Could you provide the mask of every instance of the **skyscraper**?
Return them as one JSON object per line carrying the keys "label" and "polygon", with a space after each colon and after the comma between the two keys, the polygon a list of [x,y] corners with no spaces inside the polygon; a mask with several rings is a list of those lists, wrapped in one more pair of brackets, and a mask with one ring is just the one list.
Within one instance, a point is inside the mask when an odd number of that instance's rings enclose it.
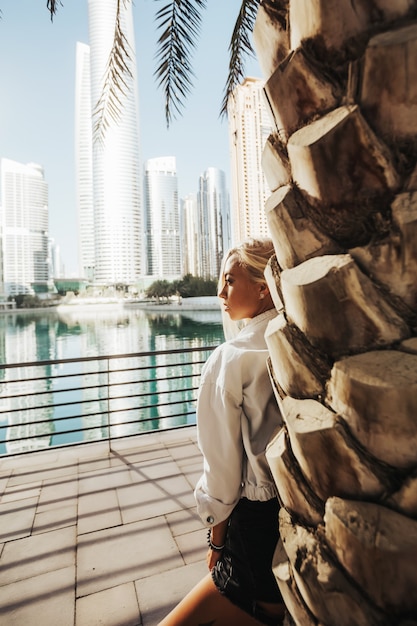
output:
{"label": "skyscraper", "polygon": [[199,274],[199,267],[198,263],[200,239],[198,224],[198,216],[197,197],[195,193],[187,195],[180,203],[181,213],[181,236],[182,258],[182,275],[191,274],[197,277]]}
{"label": "skyscraper", "polygon": [[6,297],[21,294],[32,294],[36,291],[47,291],[49,277],[48,262],[48,186],[44,179],[43,169],[39,164],[30,163],[26,165],[4,158],[0,162],[0,185],[1,227],[4,291]]}
{"label": "skyscraper", "polygon": [[92,130],[90,68],[90,46],[77,41],[76,50],[75,123],[75,155],[77,208],[79,239],[79,247],[78,251],[79,267],[82,277],[94,281],[95,259],[95,238],[93,192],[92,175]]}
{"label": "skyscraper", "polygon": [[154,277],[169,279],[181,277],[181,248],[178,186],[175,157],[160,157],[147,160],[145,164],[145,188],[144,192],[146,220],[147,259],[148,261],[147,274]]}
{"label": "skyscraper", "polygon": [[217,278],[219,274],[223,256],[230,246],[231,238],[229,202],[226,186],[225,173],[218,168],[210,167],[199,177],[198,205],[199,225],[199,275],[205,278]]}
{"label": "skyscraper", "polygon": [[232,239],[235,244],[249,237],[269,235],[264,207],[266,200],[270,193],[261,163],[263,149],[267,139],[272,131],[272,125],[264,98],[263,89],[263,81],[256,78],[246,78],[241,85],[236,87],[228,103],[229,136],[230,142],[232,193]]}
{"label": "skyscraper", "polygon": [[[126,37],[130,57],[129,64],[130,74],[124,76],[125,86],[122,93],[118,94],[122,114],[116,122],[109,116],[104,141],[92,141],[92,192],[94,211],[94,279],[96,283],[135,283],[144,270],[143,261],[141,178],[139,155],[139,113],[135,46],[131,3],[121,3],[121,26]],[[90,127],[84,121],[88,84],[85,78],[88,61],[86,51],[81,51],[78,57],[78,89],[76,103],[79,135],[77,158],[85,160],[77,168],[79,175],[79,193],[82,193],[82,180],[87,190],[89,164],[84,152],[88,146],[93,114],[103,92],[103,80],[113,43],[117,0],[88,0],[90,53],[90,86],[91,94]],[[83,238],[81,242],[81,256],[87,274],[91,265],[89,254],[90,239]],[[80,232],[85,234],[90,217],[88,197],[81,213]]]}

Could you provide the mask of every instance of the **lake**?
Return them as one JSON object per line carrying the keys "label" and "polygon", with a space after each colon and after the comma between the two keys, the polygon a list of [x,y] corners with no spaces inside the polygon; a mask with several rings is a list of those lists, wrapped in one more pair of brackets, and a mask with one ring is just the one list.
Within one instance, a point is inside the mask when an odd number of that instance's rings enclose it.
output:
{"label": "lake", "polygon": [[[0,357],[3,364],[20,363],[20,367],[13,370],[0,370],[0,422],[4,425],[0,435],[0,453],[18,451],[7,441],[21,431],[26,420],[43,423],[30,431],[40,448],[75,442],[87,434],[72,433],[64,437],[53,434],[58,430],[53,420],[65,418],[67,408],[55,409],[28,409],[29,398],[38,394],[48,397],[45,403],[56,403],[57,390],[55,382],[47,379],[58,372],[73,374],[74,364],[60,364],[24,367],[24,363],[63,359],[79,359],[83,357],[130,354],[142,352],[183,349],[217,345],[223,341],[223,329],[220,309],[204,310],[176,309],[171,312],[163,307],[147,310],[143,308],[88,305],[84,307],[68,307],[64,310],[42,310],[5,312],[0,315]],[[72,410],[78,409],[84,429],[89,414],[98,409],[93,403],[85,410],[81,408],[83,394],[77,389],[66,393],[65,402],[75,405]],[[80,386],[85,382],[88,373],[84,369],[79,379]],[[98,431],[88,436],[93,439],[101,438]],[[94,376],[94,385],[99,383],[99,376]],[[154,429],[157,422],[153,421],[148,427]],[[128,435],[130,430],[126,424],[123,428]],[[29,446],[32,450],[36,443],[32,442]],[[76,376],[71,386],[76,387]],[[41,381],[32,379],[46,377]]]}

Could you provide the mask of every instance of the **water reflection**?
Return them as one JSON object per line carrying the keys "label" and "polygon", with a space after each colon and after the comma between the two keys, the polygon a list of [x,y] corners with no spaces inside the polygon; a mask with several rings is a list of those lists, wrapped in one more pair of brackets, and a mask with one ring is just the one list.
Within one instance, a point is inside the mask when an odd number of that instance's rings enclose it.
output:
{"label": "water reflection", "polygon": [[[141,309],[102,310],[80,309],[63,313],[53,311],[9,312],[0,316],[0,353],[2,363],[34,363],[30,366],[11,369],[0,368],[0,453],[12,452],[78,441],[82,439],[98,440],[106,436],[110,425],[113,435],[120,436],[144,430],[164,428],[194,420],[195,374],[199,372],[200,366],[185,363],[189,356],[182,353],[170,356],[116,359],[104,361],[34,365],[39,361],[61,359],[76,359],[87,356],[118,355],[216,345],[223,340],[220,311],[208,311],[180,313],[148,312]],[[88,429],[80,433],[80,427]],[[177,371],[181,363],[181,374]]]}

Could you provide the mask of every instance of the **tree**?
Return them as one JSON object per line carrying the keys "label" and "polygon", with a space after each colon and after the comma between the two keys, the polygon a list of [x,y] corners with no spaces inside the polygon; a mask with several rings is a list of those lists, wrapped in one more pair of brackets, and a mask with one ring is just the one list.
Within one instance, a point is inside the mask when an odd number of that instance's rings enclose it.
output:
{"label": "tree", "polygon": [[151,298],[155,298],[159,302],[161,298],[165,299],[167,301],[169,300],[170,296],[174,294],[175,290],[173,284],[166,280],[157,280],[152,283],[145,293],[146,297]]}
{"label": "tree", "polygon": [[415,58],[417,47],[417,1],[263,0],[254,27],[255,48],[266,81],[265,90],[277,131],[269,137],[264,150],[264,170],[272,191],[265,208],[277,255],[267,272],[280,313],[267,330],[272,375],[285,426],[267,451],[282,503],[280,525],[284,549],[276,552],[274,571],[293,619],[298,625],[323,624],[327,626],[416,624],[417,519],[417,238],[417,75],[407,59]]}
{"label": "tree", "polygon": [[175,293],[184,298],[190,297],[207,296],[212,296],[217,294],[217,281],[191,275],[192,274],[186,274],[181,280],[175,281],[174,286]]}

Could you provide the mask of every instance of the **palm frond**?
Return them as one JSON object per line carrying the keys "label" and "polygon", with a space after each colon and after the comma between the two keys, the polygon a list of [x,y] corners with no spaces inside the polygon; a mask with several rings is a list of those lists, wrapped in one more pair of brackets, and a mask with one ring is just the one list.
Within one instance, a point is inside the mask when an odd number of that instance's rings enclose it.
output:
{"label": "palm frond", "polygon": [[201,11],[206,8],[207,0],[172,0],[159,9],[156,14],[157,29],[162,31],[157,43],[157,66],[154,74],[158,80],[158,87],[163,87],[165,98],[165,116],[168,128],[171,121],[176,117],[175,113],[181,114],[185,99],[192,87],[192,78],[195,76],[191,65],[191,59],[196,46],[201,27]]}
{"label": "palm frond", "polygon": [[103,86],[100,97],[94,108],[93,115],[93,135],[94,141],[102,142],[106,131],[112,122],[118,122],[120,118],[123,107],[123,99],[126,97],[129,87],[125,79],[133,76],[130,66],[131,58],[131,47],[122,29],[120,20],[122,7],[126,8],[127,4],[130,0],[118,0],[117,5],[115,23],[115,29],[112,47],[109,56],[104,76]]}
{"label": "palm frond", "polygon": [[224,95],[220,112],[221,117],[227,115],[227,103],[236,86],[241,83],[245,76],[245,59],[248,55],[254,58],[255,54],[250,39],[250,33],[252,33],[260,0],[243,0],[235,25],[229,46],[230,58],[228,76],[224,90]]}
{"label": "palm frond", "polygon": [[53,18],[57,11],[58,7],[58,5],[63,6],[61,0],[47,0],[47,9],[49,10],[51,18],[51,21],[53,21]]}

